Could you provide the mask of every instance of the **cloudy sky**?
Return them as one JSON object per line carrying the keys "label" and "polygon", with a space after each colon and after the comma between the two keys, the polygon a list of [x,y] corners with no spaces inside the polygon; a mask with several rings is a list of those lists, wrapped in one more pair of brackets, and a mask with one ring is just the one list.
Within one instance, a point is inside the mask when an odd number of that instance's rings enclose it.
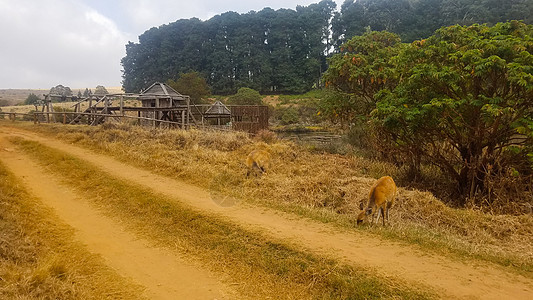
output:
{"label": "cloudy sky", "polygon": [[[14,88],[48,89],[59,84],[75,88],[93,88],[99,85],[114,87],[122,84],[120,59],[125,56],[125,44],[129,41],[138,42],[138,36],[150,28],[180,20],[195,17],[206,20],[215,15],[228,11],[243,13],[253,10],[258,11],[266,7],[295,9],[297,5],[306,6],[321,0],[139,0],[0,0],[0,89]],[[339,8],[343,0],[336,0]]]}

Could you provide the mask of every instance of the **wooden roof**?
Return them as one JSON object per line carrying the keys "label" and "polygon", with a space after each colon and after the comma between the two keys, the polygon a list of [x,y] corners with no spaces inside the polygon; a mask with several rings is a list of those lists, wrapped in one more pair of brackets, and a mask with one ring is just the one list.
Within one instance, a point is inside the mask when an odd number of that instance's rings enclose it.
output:
{"label": "wooden roof", "polygon": [[231,112],[228,107],[223,104],[222,102],[218,101],[217,101],[203,114],[212,116],[215,115],[231,115]]}
{"label": "wooden roof", "polygon": [[142,99],[168,98],[179,100],[184,100],[186,96],[184,96],[166,84],[164,83],[155,82],[147,89],[140,94],[139,98]]}

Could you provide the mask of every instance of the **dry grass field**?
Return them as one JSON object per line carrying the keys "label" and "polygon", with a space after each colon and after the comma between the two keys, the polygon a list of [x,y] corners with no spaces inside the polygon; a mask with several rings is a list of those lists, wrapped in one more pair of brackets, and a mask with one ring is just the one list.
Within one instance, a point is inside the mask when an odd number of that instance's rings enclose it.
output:
{"label": "dry grass field", "polygon": [[[101,127],[84,127],[43,126],[33,129],[46,134],[51,134],[63,140],[85,146],[166,176],[179,178],[202,187],[216,189],[241,199],[319,218],[326,222],[332,222],[351,227],[360,202],[365,199],[369,189],[375,179],[385,175],[396,177],[400,171],[393,165],[366,159],[361,157],[311,153],[291,143],[279,141],[270,144],[248,138],[246,134],[214,132],[147,129],[125,125],[108,124]],[[400,186],[399,199],[391,214],[392,228],[367,228],[371,231],[382,232],[389,236],[466,255],[485,258],[506,265],[533,272],[533,216],[488,215],[473,209],[457,209],[448,207],[428,192],[405,189]],[[272,166],[265,176],[246,180],[244,158],[252,149],[265,148],[272,152]],[[244,188],[235,189],[236,185]]]}
{"label": "dry grass field", "polygon": [[[428,192],[400,187],[396,206],[392,209],[390,226],[356,226],[355,221],[360,201],[364,200],[375,179],[385,175],[400,177],[402,171],[393,165],[356,156],[311,152],[300,146],[273,138],[251,138],[242,133],[224,133],[212,131],[151,129],[119,124],[106,124],[98,127],[53,125],[45,124],[37,126],[18,122],[10,123],[5,122],[3,131],[10,132],[10,126],[35,133],[44,138],[61,140],[66,144],[87,149],[160,176],[186,182],[207,191],[235,199],[239,206],[263,207],[336,228],[340,232],[350,232],[348,240],[364,238],[381,240],[380,245],[395,243],[418,249],[425,254],[416,259],[420,262],[427,257],[439,256],[451,266],[458,262],[457,277],[462,265],[491,266],[490,276],[478,276],[477,280],[507,281],[514,276],[523,276],[523,289],[516,295],[519,299],[531,292],[531,281],[533,277],[533,215],[491,215],[475,209],[460,209],[448,207]],[[291,296],[297,297],[299,289],[309,281],[314,282],[301,298],[351,298],[347,295],[364,295],[370,291],[361,288],[377,279],[384,284],[377,294],[366,294],[371,298],[433,298],[432,294],[418,293],[425,288],[406,289],[381,277],[366,273],[360,274],[362,281],[352,282],[354,269],[337,269],[332,273],[330,263],[283,245],[269,244],[268,238],[257,233],[244,232],[230,224],[213,219],[211,225],[201,223],[205,217],[188,212],[189,217],[177,213],[184,210],[167,203],[153,195],[107,177],[98,176],[91,166],[40,146],[18,141],[29,155],[34,156],[58,176],[69,174],[66,182],[86,192],[85,198],[95,193],[99,195],[95,201],[110,203],[117,215],[125,214],[123,221],[139,218],[138,224],[154,223],[153,229],[143,229],[144,235],[181,236],[177,220],[189,220],[210,237],[209,241],[198,240],[198,235],[180,238],[180,248],[194,240],[194,249],[216,249],[215,253],[208,250],[201,260],[208,262],[213,259],[238,268],[229,272],[230,277],[252,269],[265,273],[246,273],[247,278],[256,278],[245,284],[263,291],[261,298],[274,291],[274,287],[257,283],[260,277],[293,282]],[[266,149],[272,153],[271,168],[262,176],[246,178],[245,158],[252,149]],[[128,201],[140,201],[142,210],[135,213],[126,208],[130,205]],[[232,257],[249,257],[245,265],[225,262]],[[127,191],[127,200],[115,200],[117,189]],[[420,271],[430,277],[431,272],[440,273],[438,266]],[[282,264],[272,264],[283,257],[292,258]],[[249,295],[245,286],[239,286],[238,291],[244,295]],[[489,294],[506,287],[493,286]],[[184,228],[192,228],[190,223],[183,223]],[[221,231],[213,230],[213,221]],[[381,273],[396,276],[385,269]],[[172,243],[163,238],[158,243]],[[156,201],[153,205],[143,206],[151,201]],[[403,255],[412,251],[403,249]],[[457,286],[458,292],[466,286]]]}
{"label": "dry grass field", "polygon": [[[51,89],[0,89],[0,100],[6,100],[10,106],[17,106],[24,102],[28,96],[28,95],[32,93],[36,95],[42,99],[44,94],[48,94]],[[107,91],[111,94],[118,93],[122,93],[122,87],[106,87]],[[86,88],[72,88],[73,95],[77,95],[78,91],[84,92]],[[7,109],[17,109],[15,107],[11,107]],[[94,91],[94,87],[89,89]],[[10,111],[6,110],[4,111]],[[20,112],[16,111],[14,112]],[[25,111],[20,111],[21,112]]]}
{"label": "dry grass field", "polygon": [[24,102],[24,101],[28,96],[28,95],[32,93],[41,97],[42,97],[43,94],[48,93],[49,90],[39,89],[0,89],[0,100],[6,100],[9,105],[14,106],[20,103]]}

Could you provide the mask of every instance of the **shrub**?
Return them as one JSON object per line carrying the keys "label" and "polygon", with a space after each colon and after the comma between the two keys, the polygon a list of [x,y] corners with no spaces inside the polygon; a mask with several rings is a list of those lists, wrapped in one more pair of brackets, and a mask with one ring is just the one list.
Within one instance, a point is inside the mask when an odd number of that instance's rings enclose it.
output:
{"label": "shrub", "polygon": [[299,121],[299,117],[297,109],[291,106],[292,107],[284,108],[280,109],[281,113],[281,115],[280,120],[282,125],[286,125],[298,123]]}
{"label": "shrub", "polygon": [[227,101],[228,104],[233,105],[263,105],[262,97],[258,91],[249,88],[243,87],[244,88],[240,88],[236,94],[229,97]]}

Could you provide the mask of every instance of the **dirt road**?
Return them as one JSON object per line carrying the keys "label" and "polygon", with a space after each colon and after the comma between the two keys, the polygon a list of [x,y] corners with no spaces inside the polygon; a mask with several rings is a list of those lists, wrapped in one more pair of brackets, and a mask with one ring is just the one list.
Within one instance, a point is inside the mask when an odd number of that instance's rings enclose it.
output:
{"label": "dirt road", "polygon": [[99,254],[106,260],[107,264],[116,270],[122,275],[131,278],[138,284],[145,287],[145,296],[150,299],[232,299],[230,290],[217,280],[213,274],[165,249],[152,247],[148,242],[138,238],[123,229],[121,225],[104,216],[88,203],[76,195],[73,191],[45,173],[39,165],[24,155],[15,151],[15,148],[4,139],[0,137],[0,153],[1,161],[24,183],[25,188],[55,210],[59,217],[76,229],[76,238],[83,242],[91,252]]}
{"label": "dirt road", "polygon": [[[0,158],[16,175],[24,179],[25,184],[48,204],[56,208],[62,218],[80,231],[79,239],[90,245],[92,251],[102,254],[118,271],[134,278],[150,291],[150,295],[165,296],[182,290],[174,284],[177,280],[171,278],[165,281],[167,259],[173,260],[173,254],[145,245],[126,232],[118,230],[108,231],[112,227],[118,228],[116,224],[105,225],[101,215],[91,216],[97,214],[86,204],[62,204],[38,193],[47,187],[61,189],[61,184],[32,178],[39,175],[39,167],[5,144],[5,136],[17,136],[36,141],[50,147],[59,149],[93,164],[111,176],[144,186],[197,209],[220,215],[238,224],[263,231],[274,240],[281,240],[321,255],[332,256],[352,265],[373,269],[382,275],[392,278],[401,278],[411,284],[428,286],[444,298],[481,299],[533,299],[533,280],[506,271],[501,267],[483,262],[473,261],[466,264],[446,257],[423,252],[415,247],[390,242],[359,232],[342,232],[334,227],[268,209],[242,205],[223,207],[214,202],[208,191],[122,163],[108,156],[97,154],[56,140],[40,137],[33,133],[19,129],[0,127],[1,151]],[[174,277],[179,278],[181,272],[196,274],[195,285],[183,285],[194,289],[188,293],[203,292],[198,298],[222,298],[232,291],[214,278],[199,266],[193,266],[178,257]],[[155,260],[161,260],[161,265],[153,265],[153,269],[147,269],[141,264],[145,257],[151,257]],[[119,257],[124,250],[131,256],[125,261],[127,266],[121,265]],[[67,189],[65,198],[76,199],[76,195]],[[109,246],[103,244],[107,237],[116,242]],[[98,224],[91,224],[89,218],[99,218]],[[105,226],[99,230],[97,225]],[[113,249],[108,252],[101,249]],[[63,207],[71,205],[76,207]]]}

